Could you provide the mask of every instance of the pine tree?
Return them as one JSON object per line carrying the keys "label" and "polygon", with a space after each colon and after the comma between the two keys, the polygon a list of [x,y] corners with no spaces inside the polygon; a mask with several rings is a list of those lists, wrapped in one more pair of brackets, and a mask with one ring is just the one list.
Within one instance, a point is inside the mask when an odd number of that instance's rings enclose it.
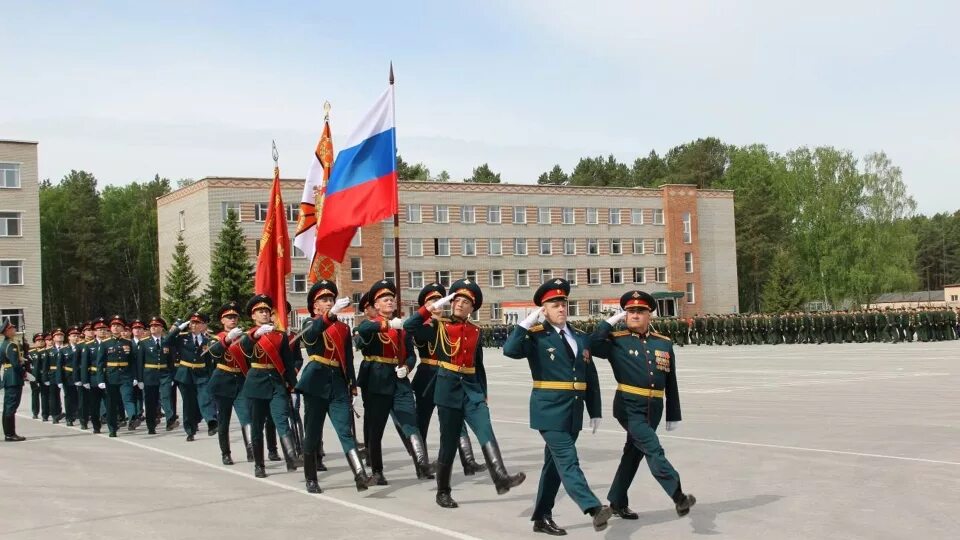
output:
{"label": "pine tree", "polygon": [[208,287],[204,293],[204,297],[208,311],[212,314],[227,302],[232,300],[242,303],[253,294],[252,269],[244,243],[244,236],[237,217],[233,210],[229,210],[225,221],[214,248]]}
{"label": "pine tree", "polygon": [[164,289],[164,296],[161,309],[163,316],[169,323],[180,317],[184,317],[197,308],[198,299],[193,295],[199,284],[199,279],[194,270],[189,256],[186,252],[187,247],[184,241],[182,233],[178,234],[172,266],[166,272],[167,283]]}
{"label": "pine tree", "polygon": [[803,310],[805,301],[803,290],[794,268],[790,255],[785,251],[781,250],[774,256],[771,266],[769,277],[764,286],[761,298],[762,309],[766,312],[782,312]]}

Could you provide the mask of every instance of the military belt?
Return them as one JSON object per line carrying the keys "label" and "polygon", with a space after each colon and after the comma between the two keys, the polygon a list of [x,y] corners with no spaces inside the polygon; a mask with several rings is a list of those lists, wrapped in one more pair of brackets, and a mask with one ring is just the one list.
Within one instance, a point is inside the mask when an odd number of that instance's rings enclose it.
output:
{"label": "military belt", "polygon": [[390,358],[379,356],[365,356],[364,359],[368,361],[387,364],[391,364],[395,365],[399,363],[398,359],[394,358]]}
{"label": "military belt", "polygon": [[48,368],[48,372],[52,372],[57,370],[58,368],[55,366],[51,366],[49,367]]}
{"label": "military belt", "polygon": [[6,363],[2,363],[2,367],[5,368],[11,368],[13,367],[11,363],[8,363],[4,362]]}
{"label": "military belt", "polygon": [[427,358],[420,360],[420,363],[426,365],[435,366],[439,365],[439,361],[435,359]]}
{"label": "military belt", "polygon": [[579,391],[587,390],[587,382],[550,381],[534,381],[533,383],[533,388],[536,389],[562,390]]}
{"label": "military belt", "polygon": [[107,367],[128,367],[129,363],[127,362],[107,362]]}
{"label": "military belt", "polygon": [[338,361],[331,359],[318,355],[309,355],[308,360],[332,367],[340,368],[340,364]]}
{"label": "military belt", "polygon": [[148,369],[165,369],[168,367],[167,364],[159,363],[154,363],[150,364],[144,364],[144,367]]}
{"label": "military belt", "polygon": [[275,370],[277,368],[271,363],[252,363],[249,365],[253,368],[258,369]]}
{"label": "military belt", "polygon": [[643,388],[619,383],[616,390],[628,393],[647,397],[664,398],[664,390],[651,389]]}
{"label": "military belt", "polygon": [[472,367],[464,366],[443,361],[439,361],[438,364],[440,367],[454,372],[465,374],[472,375],[476,373],[476,368]]}
{"label": "military belt", "polygon": [[98,368],[94,366],[89,366],[88,368],[88,372],[92,373],[96,373],[98,370]]}
{"label": "military belt", "polygon": [[189,368],[198,369],[202,369],[206,367],[207,366],[203,363],[194,363],[188,362],[181,360],[179,363],[180,366],[184,366]]}
{"label": "military belt", "polygon": [[73,372],[74,370],[73,368],[68,366],[64,366],[63,369],[68,372]]}
{"label": "military belt", "polygon": [[241,373],[241,370],[239,368],[220,363],[216,364],[216,368],[227,372],[234,373]]}

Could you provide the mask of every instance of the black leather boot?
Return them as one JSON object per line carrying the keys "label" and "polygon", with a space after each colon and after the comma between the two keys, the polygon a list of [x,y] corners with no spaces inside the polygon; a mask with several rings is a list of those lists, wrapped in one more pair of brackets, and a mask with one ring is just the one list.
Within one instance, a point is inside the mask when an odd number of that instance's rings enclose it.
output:
{"label": "black leather boot", "polygon": [[317,467],[316,469],[317,458],[316,454],[309,453],[303,455],[304,463],[304,474],[306,491],[309,493],[317,494],[322,492],[317,479]]}
{"label": "black leather boot", "polygon": [[253,447],[251,442],[252,434],[252,426],[249,424],[241,426],[241,431],[246,450],[246,456],[247,462],[253,462],[254,460]]}
{"label": "black leather boot", "polygon": [[286,465],[287,471],[296,471],[298,467],[304,466],[304,460],[302,456],[297,456],[296,453],[293,440],[292,435],[288,433],[280,438],[280,443]]}
{"label": "black leather boot", "polygon": [[638,514],[625,505],[626,506],[620,507],[611,506],[611,509],[614,515],[622,519],[631,520],[636,520],[639,518]]}
{"label": "black leather boot", "polygon": [[409,437],[409,441],[414,461],[418,479],[431,479],[435,478],[433,469],[428,458],[425,445],[422,438],[419,433],[415,433]]}
{"label": "black leather boot", "polygon": [[458,450],[465,476],[470,476],[476,473],[486,470],[486,466],[476,462],[471,443],[470,438],[466,436],[461,436],[459,439]]}
{"label": "black leather boot", "polygon": [[225,465],[233,465],[234,463],[231,456],[231,451],[228,430],[226,428],[218,431],[218,441],[222,456],[222,463]]}
{"label": "black leather boot", "polygon": [[354,475],[355,484],[358,492],[367,490],[372,481],[370,477],[368,477],[358,452],[355,448],[347,452],[346,457],[350,468]]}
{"label": "black leather boot", "polygon": [[261,439],[258,441],[253,441],[254,464],[255,477],[260,478],[266,478],[267,476],[264,463],[264,449],[263,440]]}
{"label": "black leather boot", "polygon": [[218,424],[217,420],[210,420],[208,423],[208,436],[212,436],[218,433]]}
{"label": "black leather boot", "polygon": [[15,416],[11,415],[2,418],[2,424],[4,435],[4,440],[7,442],[18,442],[26,440],[25,438],[16,434],[15,427]]}
{"label": "black leather boot", "polygon": [[521,485],[525,479],[525,474],[521,472],[515,475],[509,475],[504,465],[498,444],[492,440],[482,446],[483,454],[498,494],[502,495],[508,492],[511,488]]}
{"label": "black leather boot", "polygon": [[449,509],[458,508],[458,504],[452,499],[450,482],[452,473],[452,463],[446,464],[438,462],[436,474],[438,490],[436,497],[436,502],[440,507]]}
{"label": "black leather boot", "polygon": [[561,528],[553,521],[552,517],[546,517],[534,521],[533,532],[546,534],[556,536],[564,536],[567,534],[566,530]]}
{"label": "black leather boot", "polygon": [[275,427],[271,424],[267,424],[265,430],[266,447],[268,452],[267,459],[271,461],[281,461],[284,459],[278,454],[277,439],[277,435]]}
{"label": "black leather boot", "polygon": [[672,497],[672,498],[675,503],[676,510],[679,517],[683,517],[689,514],[690,509],[695,505],[696,501],[695,497],[691,494],[683,494],[680,484],[678,486]]}

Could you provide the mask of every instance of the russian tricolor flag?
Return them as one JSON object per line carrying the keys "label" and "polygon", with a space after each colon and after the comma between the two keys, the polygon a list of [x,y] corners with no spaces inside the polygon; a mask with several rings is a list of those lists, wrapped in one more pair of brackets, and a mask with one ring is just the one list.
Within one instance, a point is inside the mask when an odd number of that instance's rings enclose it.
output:
{"label": "russian tricolor flag", "polygon": [[327,186],[323,210],[317,233],[316,252],[341,262],[358,227],[383,220],[398,213],[398,199],[393,85],[391,84],[347,140],[341,151],[337,154]]}

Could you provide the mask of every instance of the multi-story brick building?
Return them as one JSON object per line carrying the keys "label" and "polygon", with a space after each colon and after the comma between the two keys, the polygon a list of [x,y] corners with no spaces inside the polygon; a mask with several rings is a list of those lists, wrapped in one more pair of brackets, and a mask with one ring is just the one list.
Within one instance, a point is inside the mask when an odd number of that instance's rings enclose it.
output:
{"label": "multi-story brick building", "polygon": [[[576,187],[515,184],[480,184],[404,182],[400,184],[401,296],[407,312],[422,285],[435,281],[447,284],[464,277],[474,278],[484,290],[484,307],[475,315],[481,323],[512,321],[533,309],[532,294],[543,281],[563,276],[574,284],[570,307],[571,316],[584,318],[614,309],[623,291],[636,286],[657,296],[662,314],[726,313],[738,311],[733,195],[732,191],[700,190],[688,185],[668,185],[657,189]],[[271,179],[205,178],[158,200],[161,283],[169,265],[178,231],[184,234],[193,263],[205,285],[210,266],[210,254],[229,208],[239,214],[252,260],[255,256],[264,218]],[[341,293],[357,299],[376,279],[394,278],[393,220],[363,227],[348,251],[339,275]],[[295,257],[287,291],[294,306],[304,308],[308,260]],[[303,180],[282,180],[292,238]]]}
{"label": "multi-story brick building", "polygon": [[43,329],[40,228],[37,142],[0,140],[0,320],[6,318],[12,321],[20,331],[38,332]]}

